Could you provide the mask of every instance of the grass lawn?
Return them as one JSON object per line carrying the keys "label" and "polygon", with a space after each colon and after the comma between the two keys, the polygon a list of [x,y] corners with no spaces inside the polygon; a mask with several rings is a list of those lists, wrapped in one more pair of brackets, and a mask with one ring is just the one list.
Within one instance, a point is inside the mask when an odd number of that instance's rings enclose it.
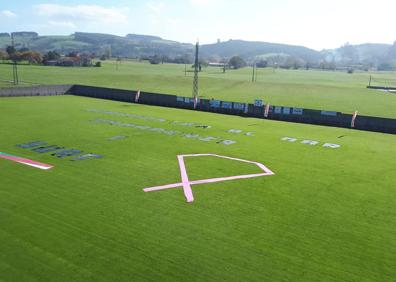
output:
{"label": "grass lawn", "polygon": [[[396,136],[351,130],[219,115],[208,113],[163,108],[70,96],[0,98],[0,151],[53,165],[53,169],[45,171],[0,158],[0,280],[8,281],[394,281],[396,254],[396,174]],[[253,99],[243,95],[244,85],[280,104],[293,104],[299,100],[286,101],[281,89],[304,89],[302,105],[309,107],[327,105],[347,109],[352,101],[360,102],[363,108],[373,95],[390,102],[382,108],[390,115],[389,105],[396,98],[359,88],[368,74],[354,74],[281,71],[267,74],[269,79],[253,86],[243,80],[248,74],[246,69],[218,78],[221,74],[203,73],[203,84],[213,84],[208,93],[232,100]],[[125,70],[106,78],[112,68],[107,63],[103,69],[76,69],[33,67],[21,68],[22,77],[46,83],[83,83],[158,91],[188,95],[191,80],[178,73],[179,66],[167,65],[154,67],[141,64],[122,65]],[[186,204],[181,188],[144,194],[142,188],[180,182],[177,154],[212,153],[260,162],[276,173],[272,176],[192,186],[195,202]],[[215,158],[194,158],[185,161],[191,180],[256,172],[256,167]],[[70,157],[64,159],[16,147],[17,144],[38,140],[72,149],[103,155],[104,158],[72,162]],[[262,91],[269,84],[275,90],[278,77],[289,78],[287,85],[273,93]],[[173,136],[137,127],[136,125],[176,131]],[[184,136],[186,134],[217,137],[219,139],[206,142]],[[212,126],[208,129],[182,125],[173,121],[199,123]],[[342,145],[339,149],[322,148],[325,142]],[[320,141],[316,146],[300,144],[304,139]],[[311,75],[312,82],[304,88],[301,78]],[[299,139],[294,143],[280,141],[285,136]],[[108,141],[113,136],[126,136],[123,140]],[[236,141],[233,145],[220,144],[225,139]],[[315,85],[329,95],[314,92]],[[321,102],[311,100],[309,93],[316,95]],[[147,68],[151,70],[153,77],[143,74]],[[229,129],[239,129],[241,133],[229,133]],[[217,92],[224,85],[229,89]],[[376,112],[367,105],[366,111]],[[114,115],[127,112],[130,116]],[[343,85],[336,88],[336,80]],[[332,104],[341,97],[345,100]],[[166,119],[161,121],[144,117]],[[0,65],[0,73],[6,70]]]}
{"label": "grass lawn", "polygon": [[[215,98],[232,101],[251,102],[259,98],[274,105],[281,105],[317,109],[334,110],[352,114],[357,109],[361,115],[367,115],[396,118],[396,95],[374,90],[366,89],[370,75],[379,80],[395,81],[396,73],[389,72],[379,73],[359,73],[349,74],[342,72],[337,72],[310,70],[275,70],[271,68],[259,69],[258,80],[255,84],[251,82],[251,68],[246,68],[234,71],[229,71],[225,74],[218,68],[204,68],[200,76],[200,95],[207,98]],[[117,71],[115,62],[104,62],[102,68],[75,68],[32,66],[24,65],[19,67],[19,76],[22,81],[32,82],[42,84],[82,84],[148,91],[154,92],[174,94],[182,96],[190,96],[192,87],[192,73],[188,72],[186,77],[184,71],[184,65],[167,64],[161,65],[152,65],[145,63],[122,61]],[[0,65],[0,80],[12,80],[12,65]],[[0,87],[6,86],[0,83]]]}

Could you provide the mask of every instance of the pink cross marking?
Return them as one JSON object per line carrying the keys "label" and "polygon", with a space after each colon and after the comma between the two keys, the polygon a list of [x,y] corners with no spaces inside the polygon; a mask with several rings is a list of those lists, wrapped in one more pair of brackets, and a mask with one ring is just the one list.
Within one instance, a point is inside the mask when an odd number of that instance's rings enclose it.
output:
{"label": "pink cross marking", "polygon": [[[274,173],[264,165],[260,163],[241,159],[224,156],[213,154],[191,154],[187,155],[178,155],[177,157],[178,159],[182,182],[147,188],[143,189],[144,192],[151,192],[175,188],[182,187],[184,192],[185,197],[188,203],[190,203],[194,201],[191,185],[220,182],[233,180],[244,179],[259,177],[274,175]],[[191,181],[189,180],[184,161],[184,157],[204,157],[209,156],[215,157],[237,161],[256,165],[264,172],[262,173],[232,176],[226,177],[214,178],[199,180]]]}

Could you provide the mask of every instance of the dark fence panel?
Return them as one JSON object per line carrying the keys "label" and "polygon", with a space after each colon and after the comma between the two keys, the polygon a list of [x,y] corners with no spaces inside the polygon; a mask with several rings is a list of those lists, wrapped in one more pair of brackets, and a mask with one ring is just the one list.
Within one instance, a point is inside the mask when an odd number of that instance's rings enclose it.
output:
{"label": "dark fence panel", "polygon": [[[71,91],[74,95],[88,97],[118,101],[127,102],[135,102],[137,91],[126,90],[109,88],[89,86],[79,85],[74,85]],[[173,107],[177,106],[176,100],[176,96],[174,95],[161,94],[145,92],[140,92],[140,94],[138,102],[144,104],[160,106]]]}
{"label": "dark fence panel", "polygon": [[[260,107],[249,104],[215,100],[201,99],[198,104],[196,110],[222,114],[242,116],[291,122],[312,124],[346,128],[351,128],[352,115],[338,112],[314,110],[289,107],[271,106],[269,109],[268,117],[264,117],[265,109],[264,105]],[[137,91],[98,87],[79,85],[53,85],[51,86],[45,86],[23,87],[0,89],[0,97],[41,96],[47,96],[69,94],[80,96],[111,100],[125,102],[135,102]],[[194,99],[187,97],[182,97],[173,95],[144,92],[140,92],[138,103],[150,105],[194,110]],[[357,116],[355,122],[355,129],[387,133],[396,134],[396,119],[365,116]]]}
{"label": "dark fence panel", "polygon": [[162,94],[153,93],[147,92],[141,92],[140,97],[138,103],[140,103],[150,105],[160,106],[177,108],[178,107],[176,98],[178,97],[176,95]]}
{"label": "dark fence panel", "polygon": [[394,119],[376,117],[366,116],[357,116],[356,120],[355,121],[355,128],[357,129],[371,131],[387,133],[396,134],[396,120]]}
{"label": "dark fence panel", "polygon": [[126,102],[133,102],[135,98],[136,92],[127,90],[107,88],[90,86],[78,85],[74,85],[70,90],[74,95],[94,98],[103,99]]}
{"label": "dark fence panel", "polygon": [[0,97],[11,97],[32,96],[51,96],[68,94],[70,90],[73,86],[71,85],[49,85],[47,86],[42,86],[22,87],[4,88],[0,88]]}
{"label": "dark fence panel", "polygon": [[378,86],[368,86],[366,87],[370,89],[383,90],[389,90],[396,91],[396,88],[394,87]]}

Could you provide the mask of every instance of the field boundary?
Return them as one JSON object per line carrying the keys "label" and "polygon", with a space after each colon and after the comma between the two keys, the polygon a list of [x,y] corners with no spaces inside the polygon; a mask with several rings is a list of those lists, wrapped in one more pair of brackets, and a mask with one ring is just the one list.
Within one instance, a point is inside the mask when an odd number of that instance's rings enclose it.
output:
{"label": "field boundary", "polygon": [[209,112],[223,114],[274,120],[299,123],[327,126],[346,128],[385,133],[396,134],[396,119],[368,116],[357,115],[355,119],[353,114],[347,114],[339,112],[322,110],[305,109],[294,107],[272,106],[265,108],[265,106],[257,106],[252,104],[235,102],[223,101],[211,99],[200,99],[196,105],[193,98],[166,94],[110,88],[81,85],[50,85],[44,86],[4,88],[0,89],[0,97],[42,96],[71,95],[125,102],[150,105]]}

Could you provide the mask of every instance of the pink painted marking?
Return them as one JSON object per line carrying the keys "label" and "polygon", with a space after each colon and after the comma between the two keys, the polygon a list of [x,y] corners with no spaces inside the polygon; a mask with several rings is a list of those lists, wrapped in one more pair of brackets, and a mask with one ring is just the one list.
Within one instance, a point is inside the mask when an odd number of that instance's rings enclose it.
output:
{"label": "pink painted marking", "polygon": [[178,158],[179,166],[181,175],[182,183],[183,188],[186,199],[189,203],[194,201],[194,197],[193,196],[191,187],[189,181],[183,158],[183,156],[177,156]]}
{"label": "pink painted marking", "polygon": [[9,160],[26,165],[34,167],[45,170],[51,169],[54,166],[38,162],[28,159],[10,155],[0,152],[0,158],[6,159]]}
{"label": "pink painted marking", "polygon": [[[169,184],[160,186],[151,187],[143,189],[144,192],[151,192],[174,188],[183,187],[185,197],[189,203],[194,201],[191,185],[220,182],[233,180],[244,179],[274,175],[274,173],[264,165],[260,163],[246,160],[213,154],[191,154],[187,155],[177,155],[181,174],[182,182],[178,183]],[[205,179],[201,180],[189,181],[184,161],[184,157],[204,157],[206,156],[210,156],[232,160],[243,162],[257,165],[264,173],[240,175],[225,177]]]}

